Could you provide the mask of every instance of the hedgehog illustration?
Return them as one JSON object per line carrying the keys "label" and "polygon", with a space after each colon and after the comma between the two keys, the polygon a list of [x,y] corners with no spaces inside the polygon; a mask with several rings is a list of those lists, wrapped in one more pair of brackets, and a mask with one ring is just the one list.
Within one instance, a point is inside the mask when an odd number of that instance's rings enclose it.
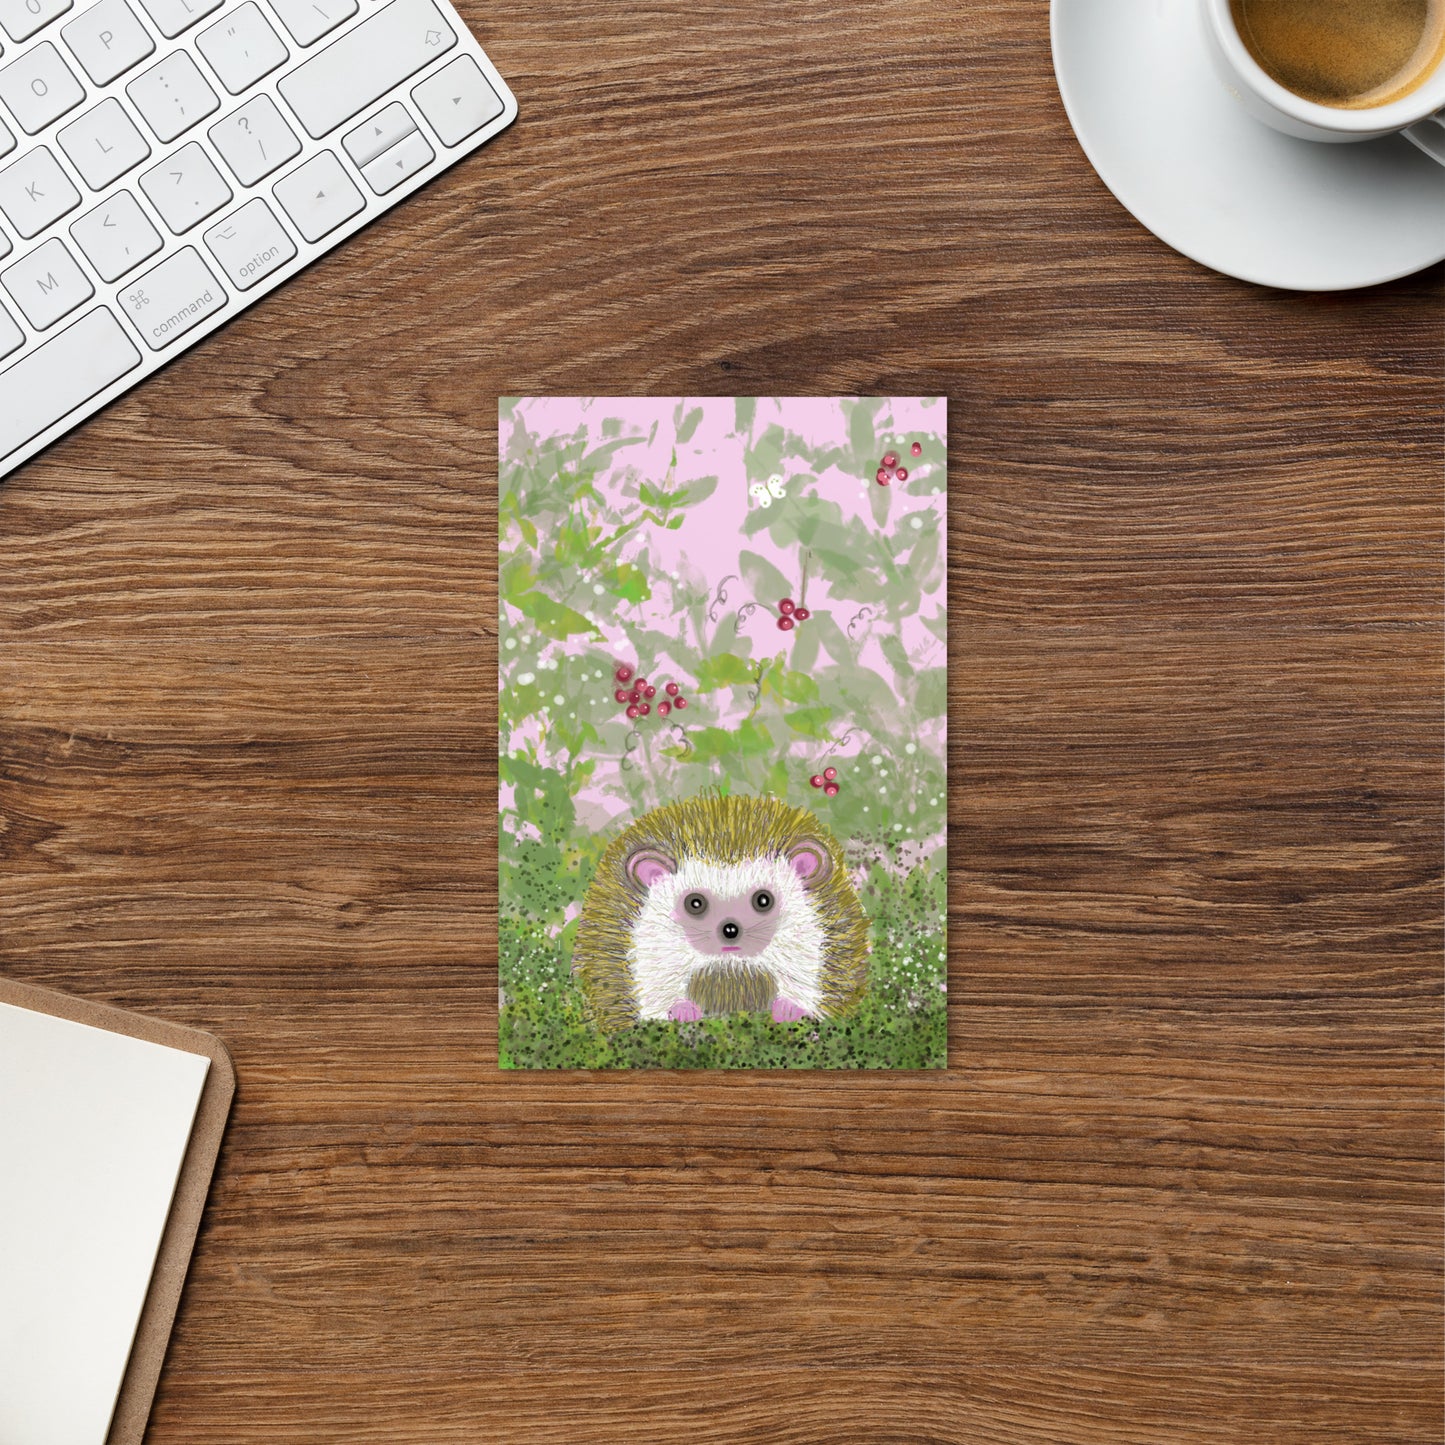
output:
{"label": "hedgehog illustration", "polygon": [[645,1019],[689,1021],[741,1011],[770,1011],[775,1021],[842,1015],[857,1003],[865,987],[870,930],[837,842],[810,812],[771,798],[704,796],[659,807],[636,820],[606,849],[584,901],[572,962],[597,1025],[609,1033]]}

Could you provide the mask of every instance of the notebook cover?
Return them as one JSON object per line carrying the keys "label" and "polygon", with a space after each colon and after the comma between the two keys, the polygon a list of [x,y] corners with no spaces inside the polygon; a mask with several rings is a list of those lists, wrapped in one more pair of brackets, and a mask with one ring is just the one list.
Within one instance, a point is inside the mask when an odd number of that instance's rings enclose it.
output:
{"label": "notebook cover", "polygon": [[499,1057],[504,1068],[937,1068],[946,1065],[947,404],[940,398],[590,398],[503,398],[499,416]]}
{"label": "notebook cover", "polygon": [[107,1439],[107,1445],[141,1445],[235,1090],[235,1069],[226,1047],[212,1034],[0,977],[0,1002],[206,1057],[211,1060],[172,1204]]}

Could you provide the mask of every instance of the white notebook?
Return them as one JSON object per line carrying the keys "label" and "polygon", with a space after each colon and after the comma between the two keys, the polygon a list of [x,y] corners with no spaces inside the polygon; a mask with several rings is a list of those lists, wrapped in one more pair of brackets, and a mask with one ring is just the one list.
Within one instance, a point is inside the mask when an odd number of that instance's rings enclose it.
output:
{"label": "white notebook", "polygon": [[7,1445],[105,1445],[153,1274],[211,1061],[209,1057],[0,1001],[0,1441]]}

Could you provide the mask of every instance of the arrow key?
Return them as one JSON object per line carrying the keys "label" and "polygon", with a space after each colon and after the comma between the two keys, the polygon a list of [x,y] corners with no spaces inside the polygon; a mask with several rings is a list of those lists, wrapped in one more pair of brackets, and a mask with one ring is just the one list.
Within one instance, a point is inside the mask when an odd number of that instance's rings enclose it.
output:
{"label": "arrow key", "polygon": [[504,105],[488,83],[476,61],[463,54],[413,88],[412,97],[445,146],[455,146],[503,113]]}
{"label": "arrow key", "polygon": [[416,129],[415,123],[405,106],[399,102],[391,104],[343,137],[343,144],[352,161],[359,167],[364,166]]}
{"label": "arrow key", "polygon": [[364,199],[333,152],[322,150],[278,182],[273,189],[275,197],[307,242],[315,242],[364,209]]}
{"label": "arrow key", "polygon": [[70,226],[71,236],[104,282],[113,282],[133,269],[162,248],[162,238],[128,190],[120,190],[109,197],[105,203],[82,216]]}
{"label": "arrow key", "polygon": [[434,152],[418,130],[412,133],[362,168],[362,175],[374,192],[384,195],[426,167],[434,158]]}

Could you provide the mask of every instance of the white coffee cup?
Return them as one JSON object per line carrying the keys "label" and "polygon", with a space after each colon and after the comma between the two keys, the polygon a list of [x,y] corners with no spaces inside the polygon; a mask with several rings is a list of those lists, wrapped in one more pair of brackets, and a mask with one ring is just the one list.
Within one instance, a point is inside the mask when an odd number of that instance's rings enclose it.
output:
{"label": "white coffee cup", "polygon": [[1228,89],[1252,116],[1277,130],[1300,138],[1325,142],[1356,142],[1402,133],[1433,158],[1445,166],[1445,63],[1440,63],[1406,95],[1378,106],[1353,109],[1331,107],[1304,99],[1276,81],[1254,59],[1239,34],[1232,15],[1230,0],[1198,0],[1204,9],[1205,28],[1214,62]]}

